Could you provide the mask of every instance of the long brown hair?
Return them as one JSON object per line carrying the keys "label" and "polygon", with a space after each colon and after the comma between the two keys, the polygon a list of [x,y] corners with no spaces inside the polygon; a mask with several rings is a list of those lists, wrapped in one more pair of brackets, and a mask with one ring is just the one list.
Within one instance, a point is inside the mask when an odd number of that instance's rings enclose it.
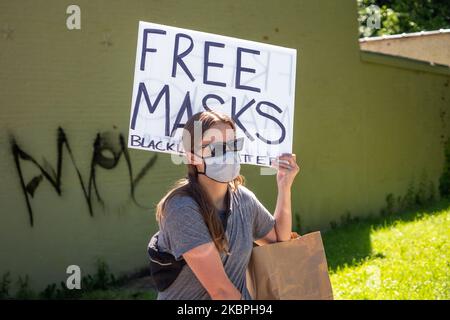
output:
{"label": "long brown hair", "polygon": [[[164,214],[165,208],[169,200],[177,195],[187,195],[192,197],[198,205],[202,216],[217,249],[221,252],[229,253],[229,246],[222,223],[210,198],[207,193],[198,181],[198,174],[196,165],[189,163],[187,165],[187,176],[177,181],[174,185],[160,201],[157,205],[156,210],[156,220],[160,221]],[[183,144],[184,150],[190,150],[191,153],[201,145],[201,137],[195,137],[194,133],[195,121],[201,121],[202,134],[210,128],[219,123],[229,124],[236,133],[236,127],[234,122],[230,117],[225,114],[213,111],[204,111],[194,115],[186,122],[183,132]],[[239,185],[244,185],[244,176],[240,175],[229,183],[233,192],[237,189]]]}

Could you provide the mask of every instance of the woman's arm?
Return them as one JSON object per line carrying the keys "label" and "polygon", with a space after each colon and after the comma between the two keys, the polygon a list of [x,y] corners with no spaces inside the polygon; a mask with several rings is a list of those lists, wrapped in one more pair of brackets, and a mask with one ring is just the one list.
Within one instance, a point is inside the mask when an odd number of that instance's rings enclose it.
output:
{"label": "woman's arm", "polygon": [[225,271],[218,251],[213,242],[208,242],[192,249],[183,254],[183,257],[197,278],[213,300],[237,300],[241,299],[241,293],[233,284],[229,279]]}
{"label": "woman's arm", "polygon": [[291,198],[291,188],[295,177],[299,171],[299,167],[296,162],[296,154],[284,154],[277,159],[282,160],[277,163],[278,170],[277,173],[277,178],[278,194],[274,217],[276,221],[274,228],[277,236],[277,241],[287,241],[291,239],[292,225]]}
{"label": "woman's arm", "polygon": [[261,245],[263,244],[290,240],[291,236],[292,228],[291,196],[291,189],[293,181],[299,171],[299,167],[296,162],[296,154],[284,154],[277,158],[283,161],[274,164],[277,168],[277,181],[278,191],[276,207],[274,212],[275,224],[274,228],[267,233],[267,235],[255,242]]}
{"label": "woman's arm", "polygon": [[291,200],[291,192],[290,188],[285,190],[278,190],[278,193],[276,207],[274,217],[276,221],[275,226],[275,230],[278,242],[283,241],[287,241],[291,239],[292,225]]}

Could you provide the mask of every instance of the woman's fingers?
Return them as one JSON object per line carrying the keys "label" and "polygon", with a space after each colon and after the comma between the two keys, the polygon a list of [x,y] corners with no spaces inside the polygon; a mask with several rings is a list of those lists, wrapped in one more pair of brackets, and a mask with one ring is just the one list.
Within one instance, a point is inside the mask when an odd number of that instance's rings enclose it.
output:
{"label": "woman's fingers", "polygon": [[286,160],[282,159],[278,160],[276,160],[272,162],[272,166],[278,168],[286,169],[288,170],[292,169],[292,165]]}
{"label": "woman's fingers", "polygon": [[284,153],[272,161],[272,165],[273,167],[285,169],[290,170],[294,169],[299,171],[299,167],[296,161],[296,155],[294,154]]}
{"label": "woman's fingers", "polygon": [[288,162],[292,167],[295,167],[297,165],[296,160],[296,155],[294,154],[290,154],[287,153],[280,155],[277,159],[283,160]]}

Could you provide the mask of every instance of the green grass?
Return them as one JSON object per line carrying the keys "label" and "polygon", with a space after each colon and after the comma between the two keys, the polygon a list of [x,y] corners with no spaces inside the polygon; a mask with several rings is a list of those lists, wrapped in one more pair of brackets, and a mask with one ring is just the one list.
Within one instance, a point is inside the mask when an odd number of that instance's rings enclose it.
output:
{"label": "green grass", "polygon": [[449,199],[443,199],[431,207],[402,213],[382,218],[374,218],[353,222],[325,233],[323,237],[335,299],[450,299],[450,203]]}

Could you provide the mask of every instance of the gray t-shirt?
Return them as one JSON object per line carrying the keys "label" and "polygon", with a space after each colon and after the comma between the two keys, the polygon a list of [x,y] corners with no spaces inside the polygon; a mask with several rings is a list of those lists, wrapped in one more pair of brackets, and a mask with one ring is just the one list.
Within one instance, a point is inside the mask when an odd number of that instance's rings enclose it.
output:
{"label": "gray t-shirt", "polygon": [[[240,186],[233,192],[229,187],[229,203],[230,213],[228,217],[226,233],[228,238],[231,255],[227,255],[223,252],[220,253],[224,269],[230,280],[243,295],[243,299],[252,300],[246,286],[246,270],[251,254],[254,241],[263,237],[275,226],[275,220],[272,215],[257,198],[254,193],[244,186]],[[213,241],[197,205],[193,198],[179,195],[170,199],[166,206],[165,214],[159,224],[160,231],[158,242],[159,249],[171,253],[177,260],[181,260],[184,253],[198,246]],[[167,289],[158,293],[157,300],[176,300],[180,299],[187,300],[195,300],[199,299],[210,300],[210,296],[198,280],[188,264],[185,264],[175,281]]]}

